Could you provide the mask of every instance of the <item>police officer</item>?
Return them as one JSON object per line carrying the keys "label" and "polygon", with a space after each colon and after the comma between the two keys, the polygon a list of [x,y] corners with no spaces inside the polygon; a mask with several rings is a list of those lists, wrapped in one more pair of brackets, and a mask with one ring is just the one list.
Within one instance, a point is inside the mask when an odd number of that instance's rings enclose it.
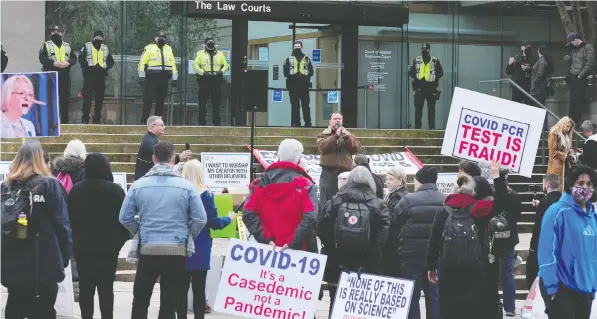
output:
{"label": "police officer", "polygon": [[[511,75],[511,79],[518,85],[527,92],[530,92],[531,84],[532,68],[538,59],[532,56],[532,45],[528,43],[523,42],[520,48],[521,50],[521,55],[511,56],[509,59],[508,65],[506,67],[506,74]],[[511,86],[512,95],[511,96],[512,101],[529,105],[534,105],[534,103],[525,95],[519,90],[513,86]]]}
{"label": "police officer", "polygon": [[309,104],[310,102],[309,89],[311,86],[311,78],[313,74],[313,66],[309,57],[304,54],[302,50],[303,46],[301,41],[295,41],[293,45],[293,51],[291,56],[286,59],[283,67],[284,75],[286,78],[286,86],[288,90],[291,104],[291,126],[296,127],[301,127],[300,110],[302,107],[303,119],[305,123],[305,127],[312,127]]}
{"label": "police officer", "polygon": [[0,44],[1,50],[1,70],[0,72],[4,72],[5,68],[7,67],[8,61],[8,57],[5,50],[4,51],[3,45]]}
{"label": "police officer", "polygon": [[422,126],[422,113],[425,100],[427,101],[428,113],[428,125],[430,130],[435,129],[435,105],[440,93],[438,89],[439,84],[439,80],[443,75],[443,69],[438,58],[430,56],[430,44],[424,43],[421,48],[421,55],[414,59],[409,71],[410,78],[413,78],[412,85],[414,92],[415,120],[415,128],[419,130]]}
{"label": "police officer", "polygon": [[220,126],[220,114],[221,90],[224,72],[228,71],[228,64],[224,55],[217,47],[213,38],[209,37],[205,39],[204,49],[198,51],[193,65],[193,69],[197,75],[197,79],[199,86],[199,125],[206,126],[206,107],[207,101],[211,96],[212,106],[212,114],[214,126]]}
{"label": "police officer", "polygon": [[172,88],[177,87],[177,79],[178,75],[172,48],[166,42],[166,37],[162,31],[154,38],[154,42],[146,46],[140,60],[138,69],[140,85],[144,85],[143,103],[144,102],[141,122],[145,123],[149,117],[153,101],[155,100],[155,116],[162,116],[162,112],[164,108],[164,104],[168,90],[168,81],[172,77]]}
{"label": "police officer", "polygon": [[81,66],[84,80],[83,91],[83,99],[82,120],[83,124],[88,124],[90,120],[90,110],[92,97],[95,96],[94,114],[93,119],[93,124],[100,124],[101,117],[101,113],[106,85],[107,70],[111,69],[114,64],[114,60],[107,46],[103,44],[104,38],[104,33],[99,30],[94,32],[94,37],[92,41],[86,43],[81,49],[79,55],[79,62]]}
{"label": "police officer", "polygon": [[70,87],[70,68],[77,63],[77,56],[68,43],[63,41],[63,32],[60,27],[54,26],[50,31],[50,41],[45,42],[40,49],[39,54],[39,60],[42,65],[42,71],[58,71],[58,81],[60,112],[61,124],[69,124],[69,113]]}

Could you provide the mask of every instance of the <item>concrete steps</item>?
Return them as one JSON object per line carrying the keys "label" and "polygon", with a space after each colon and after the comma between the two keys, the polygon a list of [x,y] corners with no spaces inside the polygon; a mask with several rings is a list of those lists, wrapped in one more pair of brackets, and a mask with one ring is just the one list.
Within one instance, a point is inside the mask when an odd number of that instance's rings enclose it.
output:
{"label": "concrete steps", "polygon": [[[69,141],[76,138],[81,139],[85,144],[88,152],[103,152],[110,158],[113,172],[128,172],[128,182],[132,184],[136,156],[142,136],[146,133],[146,126],[96,125],[61,125],[61,137],[39,138],[47,152],[54,158],[61,155]],[[358,137],[364,150],[367,154],[403,151],[408,147],[423,163],[435,166],[441,172],[456,172],[458,160],[440,154],[444,131],[404,130],[350,129],[351,133]],[[166,128],[166,133],[161,139],[175,143],[177,152],[183,151],[186,143],[190,143],[196,158],[203,152],[247,152],[246,144],[250,144],[250,127],[188,127],[173,126]],[[519,193],[523,202],[523,213],[517,226],[521,239],[516,249],[524,261],[528,255],[528,247],[535,216],[531,202],[534,195],[533,191],[541,182],[547,166],[541,164],[539,150],[532,178],[527,178],[514,174],[509,176],[509,186]],[[279,142],[286,138],[293,138],[303,142],[305,154],[317,154],[315,143],[317,134],[321,132],[323,128],[256,128],[255,147],[276,152]],[[5,140],[0,140],[0,159],[6,161],[12,160],[21,144],[20,140]],[[118,264],[117,281],[134,281],[136,266],[126,263],[122,257]],[[516,268],[516,278],[517,298],[524,299],[528,292],[526,288],[525,272],[526,262]],[[220,252],[213,250],[211,254],[225,254],[225,246]],[[413,176],[409,176],[408,181],[411,192]],[[258,175],[262,170],[260,164],[256,163]]]}

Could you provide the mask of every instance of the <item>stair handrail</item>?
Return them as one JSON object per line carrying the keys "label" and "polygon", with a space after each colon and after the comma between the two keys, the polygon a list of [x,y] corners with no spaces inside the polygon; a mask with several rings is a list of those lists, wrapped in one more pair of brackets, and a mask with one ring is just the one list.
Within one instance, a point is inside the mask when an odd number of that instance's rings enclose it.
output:
{"label": "stair handrail", "polygon": [[[516,83],[510,78],[502,78],[504,79],[490,80],[482,80],[478,83],[499,83],[508,82],[520,92],[532,101],[538,106],[542,107],[547,113],[553,117],[558,121],[562,118],[557,116],[554,112],[549,109]],[[546,151],[545,139],[542,134],[541,140],[542,158],[542,165],[545,165]],[[582,141],[587,139],[580,133],[574,130],[573,129],[573,133],[578,136]],[[552,77],[552,79],[558,80],[565,79],[565,77]],[[543,131],[547,131],[547,121],[545,121]]]}

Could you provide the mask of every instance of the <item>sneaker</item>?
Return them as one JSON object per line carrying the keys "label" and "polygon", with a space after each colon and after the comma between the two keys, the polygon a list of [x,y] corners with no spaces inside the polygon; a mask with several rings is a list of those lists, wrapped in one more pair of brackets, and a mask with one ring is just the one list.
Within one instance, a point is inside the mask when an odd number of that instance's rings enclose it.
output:
{"label": "sneaker", "polygon": [[504,314],[508,317],[515,317],[516,315],[516,313],[514,312],[507,312]]}
{"label": "sneaker", "polygon": [[211,307],[208,305],[206,305],[205,308],[205,313],[211,313],[212,311]]}

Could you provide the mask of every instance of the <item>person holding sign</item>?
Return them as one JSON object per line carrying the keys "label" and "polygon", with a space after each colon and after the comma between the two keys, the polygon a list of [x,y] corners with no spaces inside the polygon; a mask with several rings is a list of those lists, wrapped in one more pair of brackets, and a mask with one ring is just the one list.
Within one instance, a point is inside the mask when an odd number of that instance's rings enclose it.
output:
{"label": "person holding sign", "polygon": [[[573,120],[568,117],[563,117],[551,128],[548,137],[549,160],[548,165],[547,174],[554,174],[560,177],[560,180],[564,181],[565,171],[565,164],[568,153],[572,147],[572,134],[575,124]],[[559,190],[562,191],[561,184]]]}
{"label": "person holding sign", "polygon": [[287,248],[312,252],[318,252],[316,240],[313,231],[317,221],[318,208],[316,185],[306,171],[299,166],[303,151],[303,146],[299,141],[292,139],[285,139],[280,143],[277,154],[279,161],[268,166],[260,178],[253,181],[243,209],[243,220],[248,230],[257,242],[275,247]]}
{"label": "person holding sign", "polygon": [[331,299],[330,306],[330,315],[333,308],[338,282],[342,271],[375,274],[381,274],[381,254],[387,240],[390,226],[390,219],[388,210],[384,202],[376,196],[376,186],[371,174],[365,167],[357,166],[351,171],[346,184],[331,200],[327,202],[320,213],[317,225],[317,234],[320,239],[328,257],[324,279],[328,282]]}
{"label": "person holding sign", "polygon": [[[507,186],[499,171],[500,165],[495,160],[491,165],[491,176],[494,180],[495,194],[495,200],[478,200],[475,193],[476,183],[470,175],[464,174],[459,175],[454,193],[447,196],[444,206],[439,212],[434,221],[427,251],[427,260],[428,278],[431,283],[439,283],[439,294],[440,312],[443,318],[477,319],[482,318],[492,318],[495,314],[496,306],[495,301],[490,295],[486,286],[489,280],[485,278],[490,268],[490,262],[493,256],[489,254],[489,248],[485,242],[486,231],[490,219],[502,211],[508,196]],[[438,273],[438,265],[442,266]]]}

